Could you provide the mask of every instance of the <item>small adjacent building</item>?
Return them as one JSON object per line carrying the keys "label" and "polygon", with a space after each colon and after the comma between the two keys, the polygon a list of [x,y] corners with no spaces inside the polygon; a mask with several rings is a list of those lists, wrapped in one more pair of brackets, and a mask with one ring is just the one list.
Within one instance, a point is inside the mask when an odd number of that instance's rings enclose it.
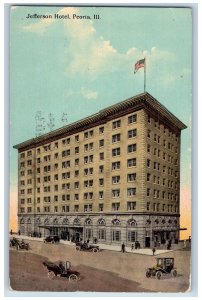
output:
{"label": "small adjacent building", "polygon": [[128,246],[137,241],[141,247],[151,247],[162,244],[171,239],[176,242],[179,238],[180,220],[180,150],[181,130],[187,127],[149,93],[142,93],[104,109],[93,115],[43,135],[23,142],[13,147],[18,150],[18,226],[21,234],[46,236],[50,234],[56,234],[67,240],[87,240],[108,244],[119,244],[124,243]]}

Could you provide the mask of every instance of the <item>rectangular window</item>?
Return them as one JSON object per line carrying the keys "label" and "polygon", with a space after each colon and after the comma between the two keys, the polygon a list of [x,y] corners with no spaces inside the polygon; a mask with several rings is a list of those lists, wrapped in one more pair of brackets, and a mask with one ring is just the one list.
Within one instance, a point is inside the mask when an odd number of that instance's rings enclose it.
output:
{"label": "rectangular window", "polygon": [[104,127],[103,126],[99,128],[99,134],[103,134],[104,132]]}
{"label": "rectangular window", "polygon": [[137,136],[137,129],[131,129],[133,130],[129,130],[128,133],[128,138],[133,138]]}
{"label": "rectangular window", "polygon": [[20,156],[20,158],[25,158],[25,153],[21,153]]}
{"label": "rectangular window", "polygon": [[65,161],[63,162],[62,163],[62,168],[70,168],[70,161]]}
{"label": "rectangular window", "polygon": [[122,135],[118,134],[116,134],[112,136],[112,143],[119,142],[120,142],[120,136]]}
{"label": "rectangular window", "polygon": [[27,207],[27,212],[30,213],[32,212],[32,207]]}
{"label": "rectangular window", "polygon": [[112,179],[112,184],[116,184],[120,183],[120,176],[113,176]]}
{"label": "rectangular window", "polygon": [[99,147],[104,147],[104,139],[100,140],[99,141]]}
{"label": "rectangular window", "polygon": [[32,160],[28,160],[27,162],[27,166],[31,166],[32,164]]}
{"label": "rectangular window", "polygon": [[70,183],[66,183],[62,184],[62,190],[69,190],[70,188]]}
{"label": "rectangular window", "polygon": [[150,188],[147,188],[147,196],[150,196]]}
{"label": "rectangular window", "polygon": [[84,212],[91,212],[92,210],[92,204],[88,204],[84,205]]}
{"label": "rectangular window", "polygon": [[70,144],[70,138],[67,138],[62,140],[62,145],[65,146]]}
{"label": "rectangular window", "polygon": [[147,152],[150,153],[151,151],[151,147],[148,143],[147,148]]}
{"label": "rectangular window", "polygon": [[134,201],[130,202],[127,202],[127,209],[128,211],[132,211],[136,210],[136,202]]}
{"label": "rectangular window", "polygon": [[116,149],[112,149],[112,156],[114,157],[120,155],[120,148],[114,148]]}
{"label": "rectangular window", "polygon": [[78,201],[79,199],[79,194],[75,194],[74,196],[74,200]]}
{"label": "rectangular window", "polygon": [[137,195],[136,194],[136,188],[128,188],[127,191],[127,196],[129,197]]}
{"label": "rectangular window", "polygon": [[121,196],[120,195],[120,189],[115,189],[113,190],[112,191],[112,196],[113,198]]}
{"label": "rectangular window", "polygon": [[31,150],[27,152],[27,156],[31,156],[32,155],[32,151]]}
{"label": "rectangular window", "polygon": [[147,202],[147,211],[151,210],[150,209],[150,202]]}
{"label": "rectangular window", "polygon": [[[69,212],[69,206],[62,206],[62,212]],[[75,210],[73,211],[79,211],[77,210],[73,209]]]}
{"label": "rectangular window", "polygon": [[99,180],[99,185],[102,186],[104,185],[104,180],[105,179],[101,178]]}
{"label": "rectangular window", "polygon": [[120,170],[120,162],[119,161],[117,162],[113,162],[112,165],[112,170]]}
{"label": "rectangular window", "polygon": [[79,159],[75,159],[75,166],[78,166],[79,164]]}
{"label": "rectangular window", "polygon": [[99,173],[103,173],[104,169],[104,168],[103,164],[102,166],[99,166]]}
{"label": "rectangular window", "polygon": [[117,242],[121,241],[121,231],[119,230],[113,230],[112,233],[112,239],[113,241],[117,241]]}
{"label": "rectangular window", "polygon": [[[99,229],[98,232],[98,239],[101,240],[105,240],[106,238],[105,239],[106,234],[106,230],[104,229]],[[103,207],[101,205],[101,209],[99,209],[99,211],[103,211]],[[101,204],[102,205],[101,203],[99,206],[99,208]]]}
{"label": "rectangular window", "polygon": [[104,153],[102,152],[103,153],[99,153],[99,156],[100,160],[104,160]]}
{"label": "rectangular window", "polygon": [[79,140],[79,135],[76,135],[75,137],[75,141],[78,142]]}
{"label": "rectangular window", "polygon": [[103,199],[104,197],[104,192],[103,191],[99,191],[99,199]]}
{"label": "rectangular window", "polygon": [[32,189],[28,189],[27,192],[29,194],[33,193],[32,192]]}
{"label": "rectangular window", "polygon": [[74,212],[78,212],[79,210],[79,206],[78,205],[74,205]]}
{"label": "rectangular window", "polygon": [[[99,211],[103,211],[104,209],[104,204],[100,203],[99,206]],[[97,234],[100,236],[99,233]],[[101,239],[100,237],[98,238]],[[101,229],[100,228],[100,230],[101,230]],[[104,230],[104,229],[103,228],[103,230]],[[103,239],[104,239],[104,238],[103,237]]]}
{"label": "rectangular window", "polygon": [[137,232],[132,230],[133,231],[128,231],[128,242],[130,242],[135,243],[133,242],[137,241]]}
{"label": "rectangular window", "polygon": [[137,122],[137,114],[135,114],[128,117],[128,124],[135,123]]}
{"label": "rectangular window", "polygon": [[120,203],[112,203],[112,211],[119,211],[120,205]]}
{"label": "rectangular window", "polygon": [[118,121],[114,121],[112,124],[112,129],[120,128],[121,124],[121,120],[116,120]]}
{"label": "rectangular window", "polygon": [[128,182],[132,182],[136,180],[136,173],[132,173],[127,175],[127,180]]}
{"label": "rectangular window", "polygon": [[130,144],[132,145],[128,145],[128,153],[130,153],[135,152],[137,147],[136,148],[136,144]]}
{"label": "rectangular window", "polygon": [[58,153],[55,153],[54,155],[54,159],[58,159]]}
{"label": "rectangular window", "polygon": [[135,167],[136,165],[136,158],[131,158],[133,159],[128,159],[128,164],[127,162],[128,167]]}
{"label": "rectangular window", "polygon": [[79,188],[79,182],[75,182],[74,184],[74,188],[77,189]]}
{"label": "rectangular window", "polygon": [[75,154],[79,154],[79,147],[75,147]]}
{"label": "rectangular window", "polygon": [[65,157],[70,155],[70,149],[63,151],[62,152],[62,157]]}

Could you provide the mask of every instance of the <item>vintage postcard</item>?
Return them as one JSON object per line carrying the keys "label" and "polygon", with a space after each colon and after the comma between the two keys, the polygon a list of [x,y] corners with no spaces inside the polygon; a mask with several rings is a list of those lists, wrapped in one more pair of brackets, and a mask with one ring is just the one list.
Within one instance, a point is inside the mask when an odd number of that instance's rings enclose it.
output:
{"label": "vintage postcard", "polygon": [[45,6],[18,6],[10,6],[10,172],[9,285],[11,291],[58,292],[125,292],[130,293],[145,292],[183,293],[191,291],[191,125],[192,103],[192,9],[188,7],[157,7]]}

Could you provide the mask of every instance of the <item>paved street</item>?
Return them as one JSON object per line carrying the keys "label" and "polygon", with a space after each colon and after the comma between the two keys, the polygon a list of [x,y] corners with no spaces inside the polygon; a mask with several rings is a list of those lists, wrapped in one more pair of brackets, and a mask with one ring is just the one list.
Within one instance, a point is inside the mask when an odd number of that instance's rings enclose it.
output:
{"label": "paved street", "polygon": [[[29,241],[31,248],[29,251],[21,250],[17,251],[14,247],[10,252],[10,269],[11,285],[14,290],[33,290],[38,291],[42,290],[49,291],[100,291],[117,292],[121,291],[136,292],[148,292],[152,291],[171,292],[183,292],[188,290],[189,286],[190,260],[190,249],[185,249],[163,253],[154,256],[135,253],[123,253],[119,251],[115,251],[103,250],[97,253],[76,251],[75,246],[61,243],[59,244],[45,244],[39,240],[33,239]],[[81,279],[78,283],[74,284],[67,283],[63,278],[56,278],[53,280],[47,279],[47,272],[42,263],[46,259],[51,261],[66,260],[71,261],[72,268],[78,270],[81,274]],[[175,279],[169,275],[166,276],[160,281],[154,278],[145,278],[145,271],[146,269],[155,265],[155,257],[164,257],[166,256],[175,258],[175,264],[179,275]]]}

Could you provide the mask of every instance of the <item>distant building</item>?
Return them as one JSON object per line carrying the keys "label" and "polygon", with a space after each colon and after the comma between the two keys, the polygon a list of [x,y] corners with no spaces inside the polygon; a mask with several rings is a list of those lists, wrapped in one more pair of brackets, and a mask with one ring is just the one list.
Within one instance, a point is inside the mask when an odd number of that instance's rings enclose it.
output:
{"label": "distant building", "polygon": [[93,241],[96,239],[98,243],[117,244],[124,242],[126,246],[138,241],[141,247],[151,247],[155,245],[164,243],[169,239],[179,239],[180,197],[180,144],[181,130],[187,127],[148,93],[143,93],[102,110],[95,114],[79,121],[14,146],[18,151],[18,174],[19,178],[18,213],[18,224],[21,234],[29,235],[34,233],[43,235],[56,234],[65,239],[79,240],[80,239]]}

